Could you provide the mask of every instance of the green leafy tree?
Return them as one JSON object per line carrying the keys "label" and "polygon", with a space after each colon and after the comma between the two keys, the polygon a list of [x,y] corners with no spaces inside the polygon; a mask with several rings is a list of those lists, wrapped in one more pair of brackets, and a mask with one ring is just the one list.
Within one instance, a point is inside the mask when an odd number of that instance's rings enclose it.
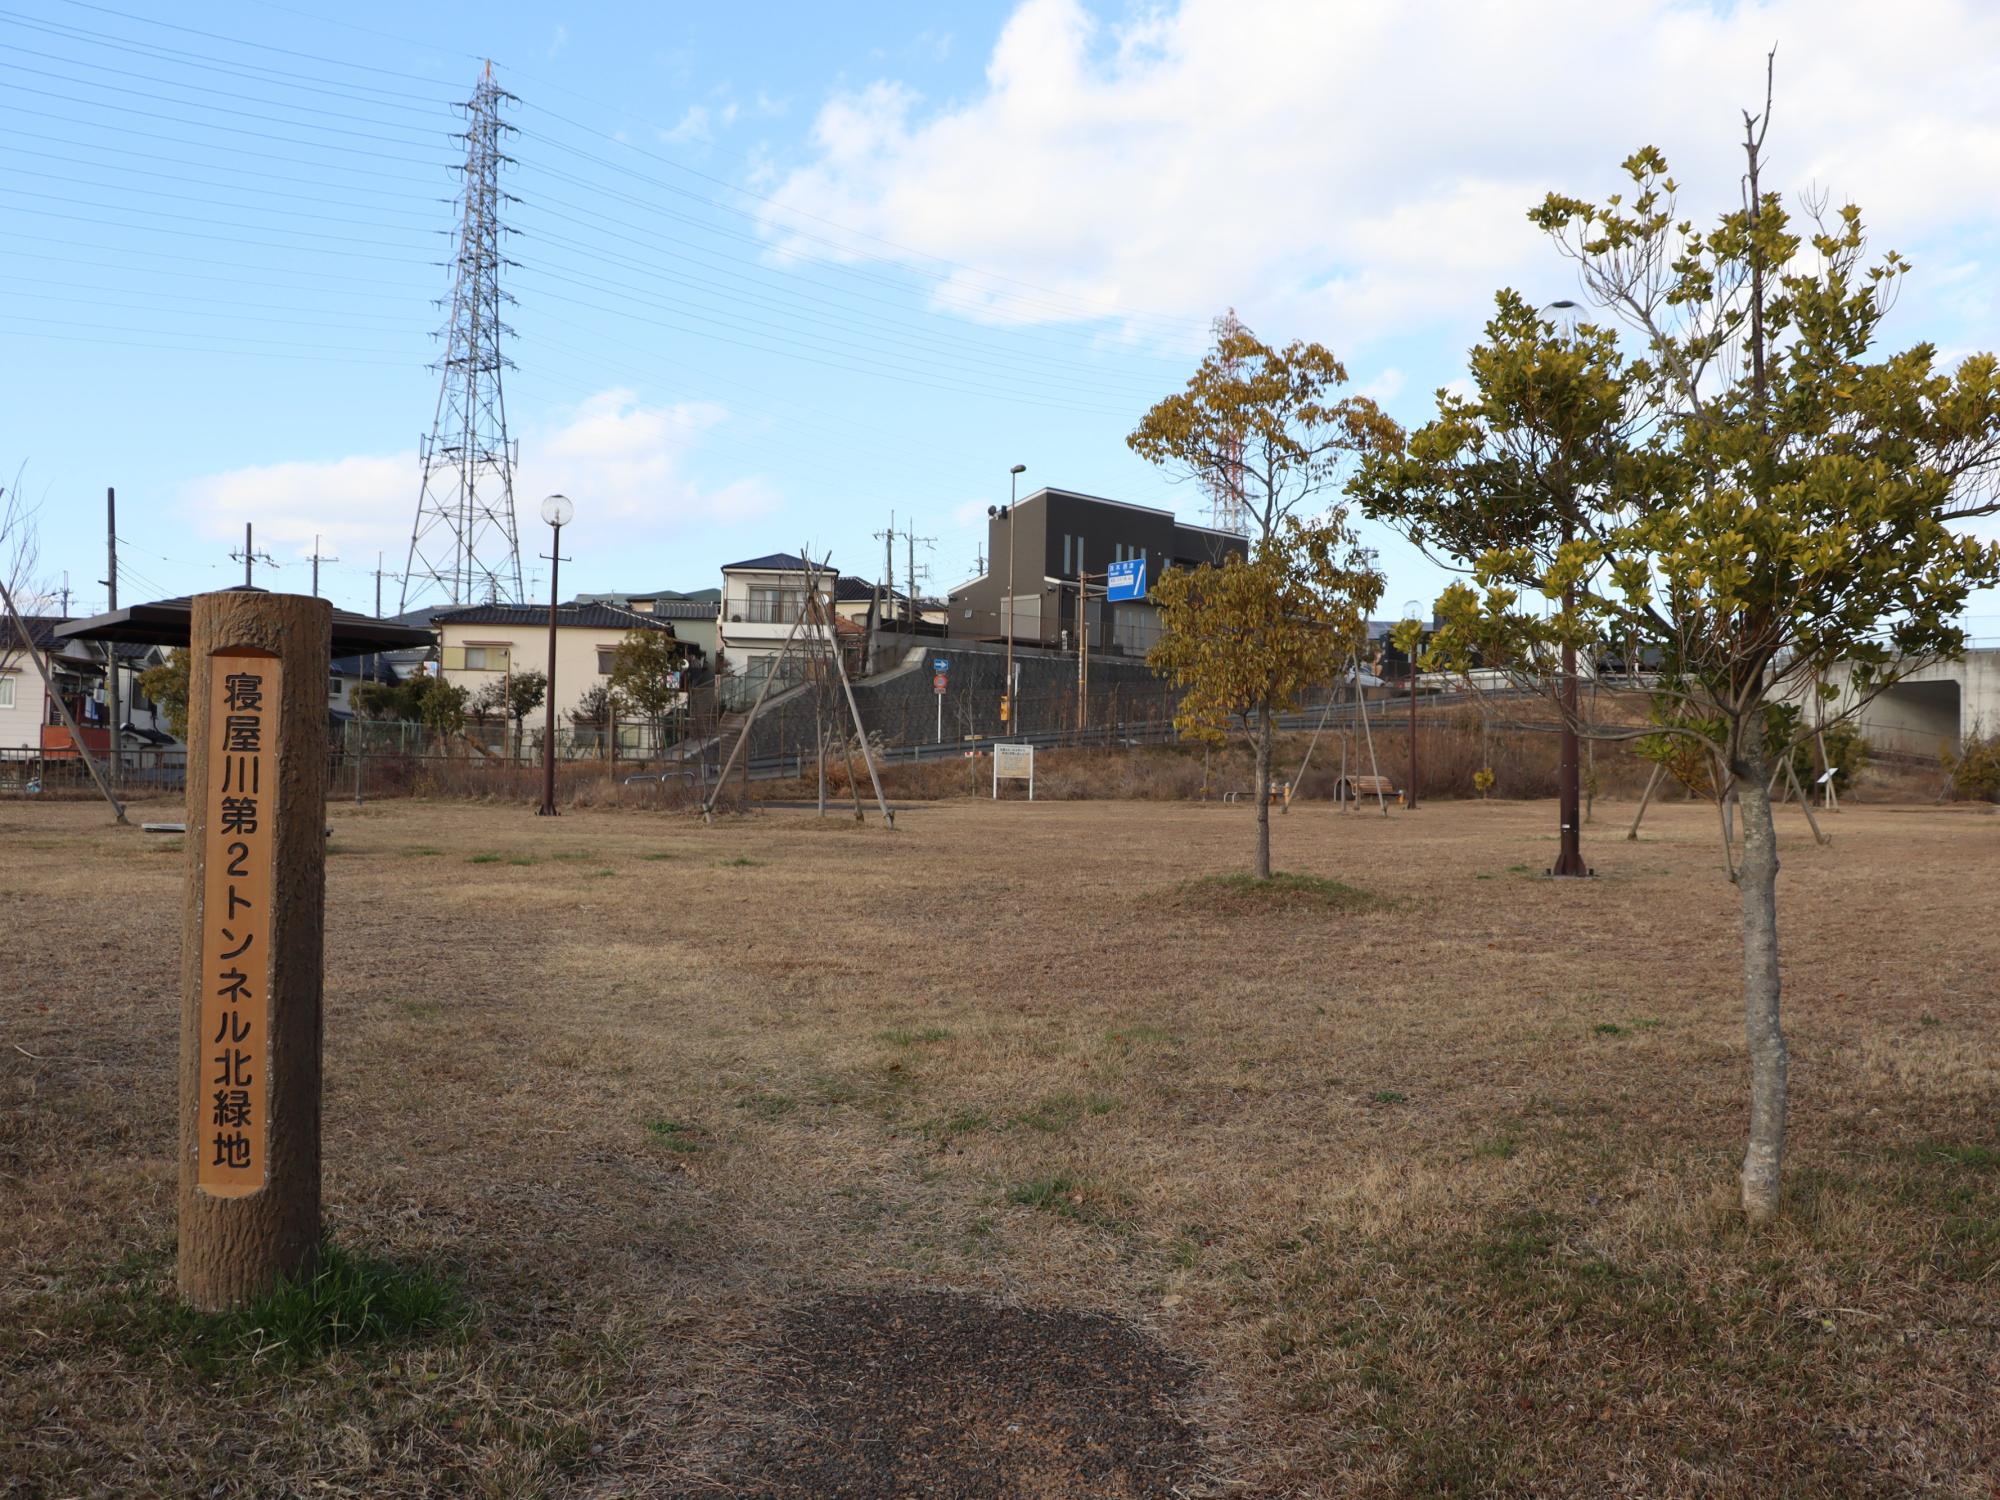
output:
{"label": "green leafy tree", "polygon": [[495,716],[503,717],[513,723],[517,741],[523,735],[526,716],[543,705],[547,681],[545,673],[537,669],[528,669],[488,681],[470,701],[469,711],[476,721]]}
{"label": "green leafy tree", "polygon": [[1184,736],[1222,743],[1233,721],[1247,726],[1255,739],[1255,792],[1258,808],[1255,875],[1269,879],[1273,716],[1296,706],[1301,692],[1332,677],[1361,633],[1368,612],[1379,598],[1384,581],[1346,521],[1346,511],[1338,508],[1311,525],[1288,517],[1248,561],[1232,554],[1221,565],[1169,571],[1153,591],[1161,613],[1162,635],[1149,654],[1150,665],[1184,691],[1175,725]]}
{"label": "green leafy tree", "polygon": [[622,704],[653,728],[656,745],[666,745],[671,715],[685,702],[685,677],[689,648],[664,629],[637,627],[626,634],[616,649],[608,686]]}
{"label": "green leafy tree", "polygon": [[169,729],[175,738],[186,742],[188,724],[189,667],[188,652],[183,648],[177,648],[169,652],[164,662],[148,669],[138,676],[138,687],[166,716]]}
{"label": "green leafy tree", "polygon": [[[1745,114],[1743,204],[1703,230],[1679,214],[1665,158],[1649,147],[1625,161],[1632,188],[1599,204],[1552,194],[1530,215],[1577,268],[1587,295],[1630,329],[1638,348],[1622,363],[1596,327],[1577,330],[1584,360],[1618,387],[1620,453],[1578,514],[1575,536],[1550,550],[1507,539],[1499,527],[1473,562],[1478,586],[1456,596],[1434,649],[1482,651],[1511,662],[1542,660],[1564,640],[1628,642],[1658,664],[1669,711],[1645,732],[1689,738],[1705,751],[1742,807],[1743,851],[1738,869],[1752,1118],[1742,1172],[1742,1206],[1757,1221],[1779,1209],[1787,1108],[1787,1055],[1781,1011],[1776,885],[1779,865],[1769,792],[1782,744],[1773,744],[1772,708],[1811,699],[1836,664],[1850,664],[1857,688],[1840,705],[1848,715],[1904,673],[1964,649],[1959,619],[1969,594],[2000,579],[2000,548],[1955,533],[1954,523],[2000,509],[1992,482],[2000,467],[2000,364],[1982,353],[1945,368],[1929,343],[1884,356],[1875,345],[1906,264],[1892,252],[1870,260],[1858,208],[1810,209],[1803,225],[1762,182],[1769,97],[1762,115]],[[1550,346],[1548,331],[1519,320],[1498,334],[1494,360],[1533,364]],[[1508,503],[1480,485],[1476,466],[1464,493],[1474,509]],[[1523,602],[1534,593],[1554,607],[1546,615]]]}
{"label": "green leafy tree", "polygon": [[443,737],[461,733],[467,720],[469,697],[467,690],[432,673],[419,673],[396,683],[363,683],[354,690],[353,700],[357,710],[372,719],[419,723]]}

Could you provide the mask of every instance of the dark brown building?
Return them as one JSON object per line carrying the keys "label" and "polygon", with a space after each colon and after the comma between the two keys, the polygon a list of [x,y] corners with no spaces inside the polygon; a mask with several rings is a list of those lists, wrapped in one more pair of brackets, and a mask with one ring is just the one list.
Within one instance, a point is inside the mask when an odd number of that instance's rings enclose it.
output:
{"label": "dark brown building", "polygon": [[951,591],[949,633],[955,637],[998,641],[1008,637],[1010,587],[1012,635],[1017,645],[1072,649],[1077,638],[1079,576],[1087,575],[1091,590],[1085,608],[1092,652],[1142,654],[1157,636],[1157,610],[1148,602],[1106,604],[1102,592],[1110,564],[1143,560],[1149,588],[1166,568],[1219,564],[1228,554],[1247,555],[1247,539],[1237,534],[1180,522],[1170,511],[1046,487],[1020,500],[1012,509],[997,507],[989,519],[987,572]]}

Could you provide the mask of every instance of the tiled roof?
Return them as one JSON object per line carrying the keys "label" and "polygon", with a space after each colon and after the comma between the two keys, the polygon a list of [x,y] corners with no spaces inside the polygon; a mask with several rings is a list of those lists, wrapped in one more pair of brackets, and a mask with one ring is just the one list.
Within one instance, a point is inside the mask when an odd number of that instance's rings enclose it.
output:
{"label": "tiled roof", "polygon": [[719,599],[690,599],[664,598],[648,599],[644,596],[633,596],[638,600],[647,604],[647,609],[633,609],[633,613],[646,617],[671,620],[709,621],[718,617]]}
{"label": "tiled roof", "polygon": [[[836,579],[835,596],[836,602],[865,602],[873,599],[879,585],[851,575],[841,575]],[[906,597],[903,593],[892,588],[886,592],[889,599],[900,602]]]}
{"label": "tiled roof", "polygon": [[[45,652],[58,644],[52,633],[55,627],[66,622],[69,617],[28,615],[20,615],[21,624],[25,626],[36,649]],[[0,615],[0,651],[17,649],[20,637],[11,620]]]}
{"label": "tiled roof", "polygon": [[[761,557],[726,564],[721,571],[803,571],[814,566],[794,554],[777,553]],[[814,571],[824,571],[824,565],[820,565]]]}
{"label": "tiled roof", "polygon": [[[557,627],[626,631],[636,628],[671,630],[671,621],[604,604],[568,604],[557,606],[556,617]],[[549,618],[548,606],[516,605],[477,605],[434,612],[432,619],[439,625],[498,625],[547,626]]]}

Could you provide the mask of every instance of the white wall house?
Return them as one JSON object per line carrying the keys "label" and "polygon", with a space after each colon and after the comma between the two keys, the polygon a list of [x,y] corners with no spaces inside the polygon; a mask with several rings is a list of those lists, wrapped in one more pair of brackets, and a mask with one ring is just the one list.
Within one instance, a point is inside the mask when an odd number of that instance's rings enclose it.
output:
{"label": "white wall house", "polygon": [[[68,730],[63,727],[32,657],[25,650],[11,621],[0,615],[0,751],[46,751],[59,755],[70,755]],[[108,753],[110,745],[109,701],[106,691],[104,649],[99,643],[64,640],[52,632],[66,620],[58,616],[23,616],[36,648],[44,654],[56,687],[82,729],[86,746],[98,754]],[[173,743],[163,716],[138,688],[138,675],[165,658],[162,648],[121,643],[115,648],[121,724],[130,726],[121,737],[121,749],[127,756]]]}
{"label": "white wall house", "polygon": [[719,656],[739,681],[759,679],[773,670],[789,638],[802,638],[814,627],[799,623],[804,612],[808,583],[830,605],[834,595],[838,574],[830,568],[814,568],[795,555],[779,553],[730,564],[723,568],[723,594],[719,619]]}
{"label": "white wall house", "polygon": [[[549,613],[546,606],[482,605],[433,612],[432,621],[439,634],[439,669],[445,679],[476,697],[488,684],[503,683],[515,672],[549,670]],[[557,607],[555,704],[559,725],[569,722],[586,692],[607,684],[618,645],[634,629],[659,630],[679,639],[671,621],[604,604],[572,604]],[[528,729],[540,729],[542,709],[529,716]],[[699,648],[688,643],[698,664]]]}

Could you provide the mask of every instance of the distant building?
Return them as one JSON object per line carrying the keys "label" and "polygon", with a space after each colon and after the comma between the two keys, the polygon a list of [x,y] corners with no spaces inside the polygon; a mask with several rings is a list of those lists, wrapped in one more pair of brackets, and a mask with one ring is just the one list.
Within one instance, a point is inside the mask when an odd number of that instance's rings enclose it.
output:
{"label": "distant building", "polygon": [[1080,576],[1091,575],[1084,608],[1092,651],[1141,655],[1158,635],[1158,611],[1149,602],[1107,604],[1102,597],[1105,573],[1113,562],[1144,561],[1149,590],[1167,568],[1219,564],[1229,555],[1247,556],[1247,541],[1238,534],[1180,522],[1171,511],[1046,487],[1020,500],[1010,513],[989,518],[987,573],[955,588],[950,594],[948,629],[953,637],[1003,641],[1010,632],[1017,645],[1073,649],[1078,625],[1077,604]]}
{"label": "distant building", "polygon": [[[548,607],[495,604],[433,610],[430,616],[439,638],[438,665],[443,678],[476,696],[488,684],[504,681],[517,671],[548,671],[549,615]],[[603,604],[570,604],[557,607],[555,706],[559,720],[573,720],[578,704],[592,688],[606,686],[619,643],[634,629],[659,630],[680,641],[673,621]],[[705,664],[706,654],[688,641],[692,667]]]}
{"label": "distant building", "polygon": [[[0,750],[39,752],[60,760],[77,756],[68,728],[10,619],[0,614]],[[103,646],[99,643],[68,640],[53,633],[68,617],[23,615],[22,622],[47,664],[56,692],[77,722],[85,746],[100,757],[109,754],[112,740]],[[113,648],[121,709],[121,754],[173,745],[164,716],[139,688],[138,675],[165,659],[165,651],[153,646],[120,642]]]}
{"label": "distant building", "polygon": [[718,623],[721,589],[709,588],[685,592],[664,589],[645,591],[579,594],[573,602],[579,605],[600,604],[627,609],[636,614],[671,621],[677,638],[697,648],[705,661],[714,662],[720,649]]}

